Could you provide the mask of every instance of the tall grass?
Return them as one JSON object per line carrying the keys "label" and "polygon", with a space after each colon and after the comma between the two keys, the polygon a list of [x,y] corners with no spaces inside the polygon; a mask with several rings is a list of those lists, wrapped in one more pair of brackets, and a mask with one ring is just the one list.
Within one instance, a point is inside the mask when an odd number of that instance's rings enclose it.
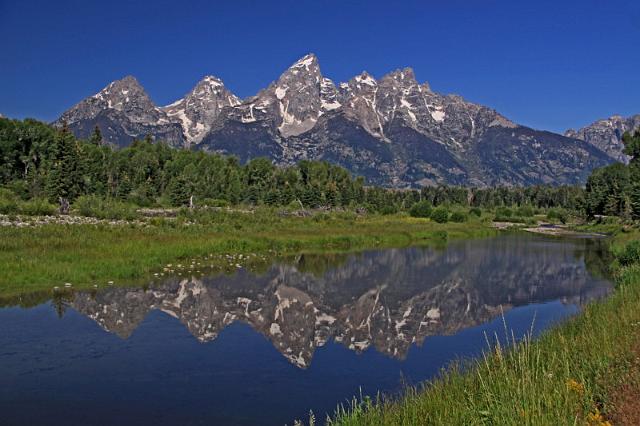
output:
{"label": "tall grass", "polygon": [[[616,291],[606,300],[588,305],[580,314],[563,324],[544,333],[535,341],[529,336],[507,348],[495,342],[481,359],[465,365],[454,365],[443,371],[437,379],[418,388],[409,388],[401,399],[386,398],[355,400],[348,406],[339,408],[334,416],[326,421],[332,425],[607,425],[605,417],[610,408],[609,390],[625,380],[626,367],[635,355],[633,350],[640,341],[640,264],[636,263],[615,267]],[[617,254],[628,252],[626,245],[618,242],[613,250]],[[618,241],[630,239],[628,235]]]}

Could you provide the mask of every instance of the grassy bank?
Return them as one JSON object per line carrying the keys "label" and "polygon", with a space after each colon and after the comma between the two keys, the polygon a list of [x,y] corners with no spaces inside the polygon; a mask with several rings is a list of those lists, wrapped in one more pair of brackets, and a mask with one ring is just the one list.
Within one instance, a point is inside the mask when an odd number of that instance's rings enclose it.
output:
{"label": "grassy bank", "polygon": [[420,388],[411,388],[400,400],[356,401],[349,407],[340,410],[329,423],[335,425],[412,425],[416,424],[455,425],[489,424],[494,425],[608,425],[608,418],[620,418],[620,389],[640,389],[635,381],[640,334],[640,249],[631,242],[640,238],[640,232],[619,233],[615,238],[612,249],[617,258],[612,266],[616,282],[616,292],[606,300],[588,305],[581,314],[558,327],[550,330],[534,341],[528,340],[515,345],[513,350],[495,347],[480,360],[473,363],[465,371],[455,366],[443,372],[438,379]]}
{"label": "grassy bank", "polygon": [[405,215],[380,216],[376,215],[359,216],[353,213],[322,213],[309,217],[282,217],[270,210],[257,210],[252,212],[211,212],[170,220],[160,218],[150,219],[147,225],[47,225],[35,227],[0,227],[0,297],[10,297],[31,292],[51,290],[53,286],[62,286],[67,282],[78,288],[106,285],[109,281],[128,285],[146,281],[166,264],[192,258],[228,254],[261,254],[265,256],[275,256],[301,252],[332,251],[348,251],[379,247],[402,246],[417,244],[440,244],[451,238],[465,238],[491,235],[496,232],[475,217],[467,222],[438,224],[428,219],[411,218]]}

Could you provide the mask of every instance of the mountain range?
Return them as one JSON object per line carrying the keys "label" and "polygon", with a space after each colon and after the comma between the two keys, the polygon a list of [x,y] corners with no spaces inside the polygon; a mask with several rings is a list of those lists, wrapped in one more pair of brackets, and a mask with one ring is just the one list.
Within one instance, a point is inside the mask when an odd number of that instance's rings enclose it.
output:
{"label": "mountain range", "polygon": [[[304,159],[324,160],[341,165],[355,174],[364,176],[368,183],[399,188],[441,184],[476,186],[550,184],[582,184],[593,169],[624,158],[619,147],[612,142],[618,133],[587,128],[562,135],[518,125],[491,108],[469,102],[457,95],[442,95],[433,91],[427,82],[418,83],[411,68],[396,70],[377,79],[365,72],[337,85],[322,75],[316,56],[310,53],[294,63],[278,79],[252,97],[241,99],[228,90],[220,79],[208,75],[182,98],[164,107],[157,106],[134,77],[129,76],[113,82],[98,93],[85,99],[64,113],[54,124],[66,122],[77,137],[88,138],[98,125],[106,142],[121,148],[148,135],[178,148],[195,149],[237,156],[243,162],[259,156],[270,157],[277,165],[288,165]],[[622,119],[610,128],[621,129],[638,125],[638,116],[629,123]]]}

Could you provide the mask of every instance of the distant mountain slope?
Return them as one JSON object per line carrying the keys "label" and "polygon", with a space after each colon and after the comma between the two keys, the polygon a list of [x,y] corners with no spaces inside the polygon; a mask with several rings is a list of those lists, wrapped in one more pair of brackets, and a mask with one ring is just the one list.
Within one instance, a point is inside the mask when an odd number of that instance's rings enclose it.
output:
{"label": "distant mountain slope", "polygon": [[105,140],[117,146],[122,147],[129,145],[134,139],[150,135],[159,140],[163,140],[173,146],[182,146],[185,142],[182,128],[177,121],[171,120],[169,116],[155,105],[139,83],[134,77],[128,76],[122,79],[111,83],[98,93],[85,99],[63,114],[54,124],[61,124],[64,120],[78,138],[88,138],[94,130],[96,125],[99,127]]}
{"label": "distant mountain slope", "polygon": [[255,96],[241,100],[228,90],[221,80],[208,75],[183,98],[165,107],[156,107],[133,76],[112,83],[99,93],[84,100],[61,116],[57,124],[65,120],[78,137],[88,137],[97,124],[107,140],[118,146],[126,146],[131,140],[149,135],[177,147],[186,147],[235,155],[243,161],[259,156],[271,157],[277,164],[289,164],[304,159],[325,160],[339,164],[375,184],[396,187],[447,184],[482,186],[501,184],[512,185],[582,183],[592,169],[609,163],[614,160],[588,141],[527,128],[512,122],[491,108],[469,102],[457,95],[442,95],[432,91],[427,83],[418,83],[412,70],[408,68],[394,71],[377,80],[365,72],[339,85],[322,75],[317,58],[310,53],[297,61],[276,80]]}
{"label": "distant mountain slope", "polygon": [[565,136],[578,139],[583,140],[595,146],[617,160],[624,162],[628,162],[629,158],[621,152],[624,147],[622,141],[622,135],[627,131],[631,132],[640,129],[640,114],[624,118],[626,117],[615,115],[609,118],[599,120],[578,130],[570,129],[565,132]]}

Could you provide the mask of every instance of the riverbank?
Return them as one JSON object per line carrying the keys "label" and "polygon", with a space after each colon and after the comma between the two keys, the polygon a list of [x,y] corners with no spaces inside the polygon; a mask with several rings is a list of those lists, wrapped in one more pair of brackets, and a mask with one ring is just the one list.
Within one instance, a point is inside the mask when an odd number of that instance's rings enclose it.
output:
{"label": "riverbank", "polygon": [[482,237],[497,233],[478,218],[471,218],[468,222],[439,224],[428,219],[412,218],[405,215],[360,215],[348,212],[338,213],[321,213],[308,217],[282,216],[266,209],[246,213],[221,211],[177,219],[153,218],[142,224],[99,223],[95,224],[42,224],[20,227],[8,226],[0,228],[0,299],[34,292],[53,291],[54,287],[64,288],[67,283],[74,288],[99,288],[108,285],[131,285],[147,283],[177,263],[205,259],[210,268],[228,269],[232,258],[232,267],[242,266],[293,253],[325,251],[341,252],[384,247],[397,247],[422,244],[443,244],[447,239]]}
{"label": "riverbank", "polygon": [[[604,301],[589,305],[576,317],[545,333],[534,341],[528,339],[511,349],[495,347],[481,359],[467,366],[464,372],[460,366],[453,366],[436,380],[418,388],[410,388],[400,400],[390,399],[354,401],[351,406],[339,409],[335,417],[327,423],[334,425],[465,424],[536,425],[573,425],[577,424],[598,425],[611,425],[609,419],[616,420],[616,424],[638,424],[637,400],[640,395],[640,375],[638,358],[640,343],[640,244],[632,242],[640,239],[640,231],[617,233],[612,244],[612,250],[615,256],[612,266],[617,291]],[[591,226],[590,231],[599,231]]]}

